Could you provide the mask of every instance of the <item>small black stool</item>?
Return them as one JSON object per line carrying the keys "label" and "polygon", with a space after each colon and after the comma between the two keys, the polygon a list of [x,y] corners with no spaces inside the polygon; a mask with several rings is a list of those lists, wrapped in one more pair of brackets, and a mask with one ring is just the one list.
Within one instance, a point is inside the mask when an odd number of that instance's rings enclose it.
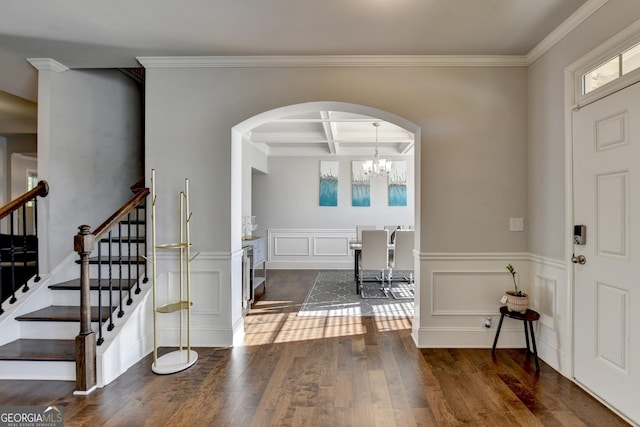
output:
{"label": "small black stool", "polygon": [[[533,325],[533,321],[537,321],[540,317],[539,313],[528,308],[525,313],[513,312],[508,310],[507,306],[502,306],[500,309],[501,316],[494,340],[492,350],[492,354],[495,354],[496,347],[502,324],[505,316],[510,318],[524,321],[524,327],[527,349],[527,355],[532,352],[535,357],[536,372],[540,371]],[[529,341],[529,331],[530,331],[533,352],[531,351]],[[527,324],[529,328],[528,332]]]}

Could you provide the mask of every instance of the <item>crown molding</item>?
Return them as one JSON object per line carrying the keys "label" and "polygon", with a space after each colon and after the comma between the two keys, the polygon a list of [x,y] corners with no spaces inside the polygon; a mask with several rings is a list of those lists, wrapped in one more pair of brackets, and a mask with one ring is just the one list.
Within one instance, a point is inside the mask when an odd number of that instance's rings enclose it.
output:
{"label": "crown molding", "polygon": [[58,73],[68,71],[69,69],[68,67],[50,58],[27,58],[27,61],[35,68],[40,71],[45,70],[49,70],[54,71]]}
{"label": "crown molding", "polygon": [[562,23],[529,52],[525,55],[295,55],[273,56],[194,56],[172,57],[137,57],[138,62],[145,68],[258,68],[281,67],[435,67],[439,66],[458,67],[480,67],[484,66],[519,67],[526,67],[530,65],[559,42],[605,4],[609,0],[588,0],[581,7]]}
{"label": "crown molding", "polygon": [[517,55],[496,55],[492,56],[476,55],[358,55],[288,55],[284,56],[227,56],[177,57],[137,57],[138,62],[146,68],[258,68],[281,67],[402,67],[471,66],[475,67],[482,66],[492,67],[500,66],[523,67],[527,65],[525,56]]}
{"label": "crown molding", "polygon": [[588,0],[575,12],[546,37],[526,55],[526,66],[530,65],[541,56],[549,50],[594,13],[605,4],[609,1],[607,0]]}

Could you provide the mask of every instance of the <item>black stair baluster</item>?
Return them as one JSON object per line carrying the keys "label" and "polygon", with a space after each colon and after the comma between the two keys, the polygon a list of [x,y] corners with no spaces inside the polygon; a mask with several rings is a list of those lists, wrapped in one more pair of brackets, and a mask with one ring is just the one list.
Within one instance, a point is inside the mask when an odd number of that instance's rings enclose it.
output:
{"label": "black stair baluster", "polygon": [[34,243],[35,259],[35,277],[34,282],[39,282],[41,278],[39,274],[39,243],[37,221],[38,216],[37,213],[37,202],[38,198],[36,196],[33,201],[34,203],[34,231],[35,239]]}
{"label": "black stair baluster", "polygon": [[[141,224],[145,230],[144,237],[144,246],[145,254],[147,251],[147,235],[146,231],[147,205],[147,199],[145,198],[142,205],[143,217]],[[143,282],[144,283],[148,283],[148,272],[147,274],[148,268],[147,262],[145,259],[144,266],[144,272],[145,276]],[[139,285],[136,290],[136,294],[141,292],[140,291]],[[138,233],[140,233],[139,227],[138,225]]]}
{"label": "black stair baluster", "polygon": [[121,318],[124,314],[123,305],[123,301],[122,296],[123,298],[122,289],[123,284],[122,277],[122,230],[121,221],[119,221],[118,226],[118,261],[119,275],[118,279],[119,283],[118,289],[119,295],[119,305],[120,309],[118,313],[118,317]]}
{"label": "black stair baluster", "polygon": [[112,247],[111,243],[112,237],[112,233],[113,232],[109,231],[107,245],[108,243],[108,266],[109,288],[109,324],[107,328],[108,332],[109,331],[113,330],[114,326],[113,321],[113,293],[112,260]]}
{"label": "black stair baluster", "polygon": [[[140,275],[140,263],[136,261],[136,288],[135,292],[137,295],[140,291],[139,285]],[[139,236],[139,224],[138,226],[139,218],[139,213],[137,209],[136,212],[136,217],[134,227],[135,225],[135,234],[137,240]],[[139,250],[140,244],[138,243],[136,246],[136,259],[139,260],[139,255],[140,257]]]}
{"label": "black stair baluster", "polygon": [[15,289],[16,284],[15,269],[15,258],[14,225],[14,216],[13,211],[10,215],[10,255],[11,281],[11,287],[12,297],[10,300],[10,304],[16,303],[17,299],[15,295],[16,287]]}
{"label": "black stair baluster", "polygon": [[[131,212],[129,212],[127,216],[127,237],[128,241],[127,244],[127,256],[130,261],[128,264],[128,275],[127,279],[129,284],[128,289],[128,296],[127,305],[131,305],[133,301],[132,299],[131,290],[132,285],[131,278],[131,265],[132,267],[131,258],[131,244],[132,240],[131,231]],[[136,278],[136,283],[140,279]]]}
{"label": "black stair baluster", "polygon": [[23,245],[22,253],[23,257],[23,263],[25,274],[26,281],[22,290],[23,294],[24,293],[28,292],[29,288],[28,286],[29,274],[27,273],[28,269],[28,251],[29,249],[27,243],[27,226],[26,221],[27,219],[26,214],[26,210],[27,204],[22,206],[22,217]]}
{"label": "black stair baluster", "polygon": [[102,332],[102,327],[103,325],[101,313],[102,313],[102,293],[103,289],[102,284],[102,270],[101,266],[102,252],[102,246],[100,242],[98,245],[98,314],[98,334],[97,345],[101,345],[104,340]]}

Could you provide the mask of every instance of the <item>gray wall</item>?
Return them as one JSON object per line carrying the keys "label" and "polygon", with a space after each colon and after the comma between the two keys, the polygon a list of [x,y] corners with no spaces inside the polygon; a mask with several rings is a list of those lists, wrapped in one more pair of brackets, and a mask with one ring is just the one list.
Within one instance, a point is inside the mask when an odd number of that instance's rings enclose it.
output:
{"label": "gray wall", "polygon": [[253,174],[253,214],[257,216],[259,227],[258,233],[264,236],[267,228],[304,229],[355,229],[355,224],[372,224],[381,227],[385,225],[414,225],[414,208],[413,157],[407,157],[403,159],[386,157],[391,160],[404,160],[407,165],[408,196],[407,207],[388,207],[386,177],[371,178],[371,207],[351,207],[351,160],[365,160],[362,156],[355,158],[343,157],[331,160],[339,160],[339,173],[338,206],[334,207],[319,206],[319,174],[320,158],[286,157],[269,157],[269,174]]}
{"label": "gray wall", "polygon": [[115,70],[98,70],[55,72],[42,69],[39,73],[38,129],[39,133],[38,156],[39,178],[47,180],[50,187],[49,197],[43,198],[43,213],[39,218],[48,232],[42,232],[42,236],[48,238],[45,248],[46,252],[41,260],[45,269],[56,265],[73,251],[73,236],[78,232],[78,226],[85,224],[95,228],[132,196],[129,187],[142,176],[141,149],[141,106],[140,93],[132,79]]}
{"label": "gray wall", "polygon": [[[278,68],[151,68],[147,70],[146,114],[147,168],[156,168],[164,184],[158,191],[158,198],[169,198],[178,193],[185,175],[193,179],[193,226],[200,231],[193,241],[195,249],[228,252],[231,247],[229,236],[231,188],[230,184],[231,128],[244,120],[271,109],[310,101],[329,100],[371,106],[405,118],[422,128],[420,165],[422,170],[421,246],[423,251],[472,252],[525,251],[528,233],[509,233],[508,226],[509,217],[526,217],[527,205],[526,117],[526,69],[519,67],[436,67],[315,68],[282,67]],[[176,236],[175,226],[168,219],[158,224],[159,242]]]}
{"label": "gray wall", "polygon": [[527,97],[529,101],[528,163],[529,177],[528,189],[530,225],[528,251],[537,255],[554,258],[566,259],[565,249],[569,236],[565,229],[565,152],[564,69],[631,23],[640,18],[640,3],[636,0],[609,0],[605,5],[530,66],[528,70],[528,90]]}

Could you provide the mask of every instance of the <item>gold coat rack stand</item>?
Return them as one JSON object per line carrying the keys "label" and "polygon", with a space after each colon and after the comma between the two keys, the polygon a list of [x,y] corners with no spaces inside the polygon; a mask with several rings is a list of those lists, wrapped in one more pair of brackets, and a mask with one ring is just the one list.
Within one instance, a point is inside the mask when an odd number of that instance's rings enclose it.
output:
{"label": "gold coat rack stand", "polygon": [[[198,358],[197,352],[191,349],[190,340],[191,312],[190,271],[190,264],[197,255],[191,257],[190,227],[191,213],[189,209],[189,190],[188,179],[185,179],[185,188],[180,194],[180,238],[178,243],[156,244],[156,209],[155,170],[152,170],[151,183],[152,205],[151,213],[152,231],[152,261],[153,307],[154,343],[152,371],[157,374],[170,374],[184,370],[195,364]],[[179,294],[177,300],[157,306],[157,277],[156,260],[157,250],[179,250]],[[179,348],[164,354],[158,358],[158,323],[157,318],[158,314],[173,313],[179,313]]]}

